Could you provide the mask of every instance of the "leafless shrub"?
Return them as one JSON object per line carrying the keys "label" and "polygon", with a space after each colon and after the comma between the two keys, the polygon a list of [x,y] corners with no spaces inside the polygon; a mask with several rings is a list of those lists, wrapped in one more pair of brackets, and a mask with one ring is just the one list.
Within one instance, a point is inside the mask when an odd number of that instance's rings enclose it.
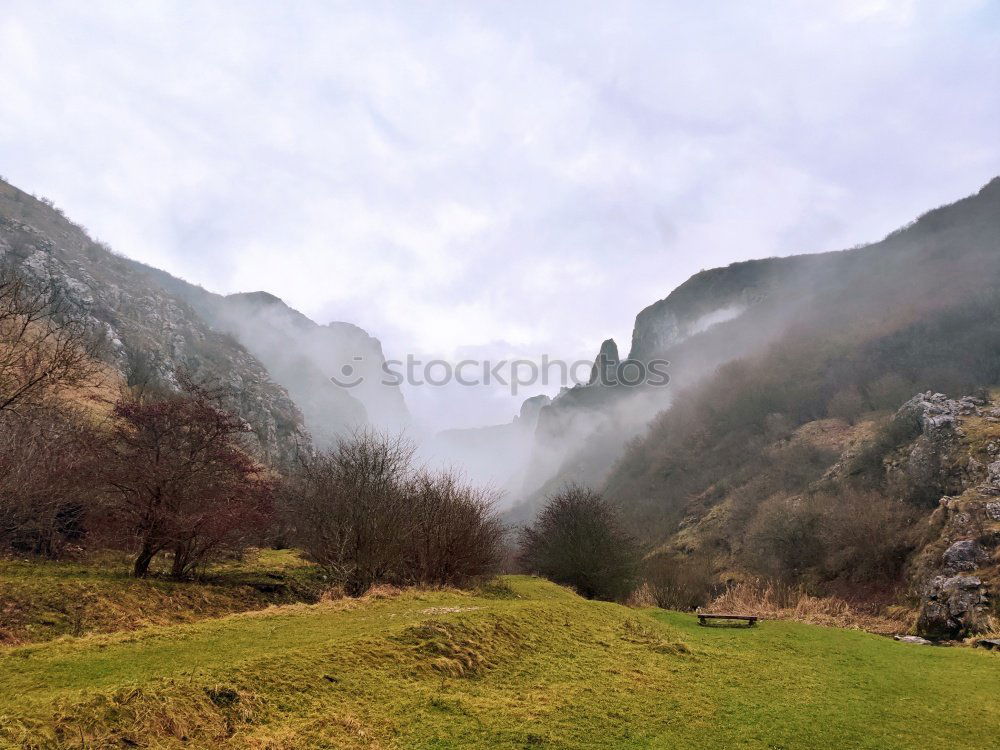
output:
{"label": "leafless shrub", "polygon": [[820,537],[821,516],[816,506],[803,496],[771,498],[760,505],[747,530],[744,555],[751,567],[771,578],[782,580],[795,580],[820,563],[822,556]]}
{"label": "leafless shrub", "polygon": [[85,416],[67,408],[50,405],[34,409],[26,415],[10,411],[0,414],[0,544],[24,552],[52,557],[60,557],[69,545],[80,541],[84,533],[86,517],[93,505],[97,458],[96,446],[101,438]]}
{"label": "leafless shrub", "polygon": [[703,605],[711,598],[713,587],[713,578],[710,558],[706,555],[683,556],[662,553],[650,557],[643,561],[641,574],[648,593],[658,607],[681,610],[691,610]]}
{"label": "leafless shrub", "polygon": [[902,501],[889,498],[877,492],[845,487],[836,492],[772,498],[760,506],[747,531],[744,556],[751,567],[775,580],[823,582],[836,579],[843,582],[887,586],[896,582],[914,545],[912,530],[918,517],[913,507]]}
{"label": "leafless shrub", "polygon": [[898,579],[909,556],[915,548],[914,528],[921,515],[913,506],[901,500],[889,498],[877,492],[847,489],[835,495],[827,494],[818,495],[814,501],[821,507],[823,558],[822,577],[860,584],[890,584]]}
{"label": "leafless shrub", "polygon": [[292,480],[297,533],[299,541],[308,554],[343,584],[350,595],[359,595],[376,582],[395,582],[401,578],[406,546],[407,528],[399,521],[406,516],[407,504],[406,488],[415,447],[399,437],[392,438],[373,432],[362,432],[339,440],[334,450],[304,459],[300,470]]}
{"label": "leafless shrub", "polygon": [[23,278],[11,271],[0,272],[0,412],[15,409],[27,409],[39,405],[58,388],[79,387],[91,384],[98,373],[97,356],[100,352],[101,342],[91,334],[72,310],[51,291],[34,290]]}
{"label": "leafless shrub", "polygon": [[502,522],[494,510],[498,494],[490,490],[470,486],[454,473],[435,474],[422,472],[410,483],[411,504],[409,514],[412,519],[410,547],[412,575],[416,582],[431,582],[443,585],[463,585],[475,578],[495,573],[505,554],[505,530]]}
{"label": "leafless shrub", "polygon": [[830,399],[827,405],[827,413],[829,417],[841,419],[849,424],[853,424],[865,409],[865,401],[856,387],[849,387],[837,391]]}
{"label": "leafless shrub", "polygon": [[355,597],[378,583],[405,585],[417,583],[456,585],[495,572],[502,558],[504,527],[493,511],[494,494],[467,485],[454,474],[435,474],[413,470],[414,446],[404,438],[364,430],[340,439],[333,450],[305,459],[283,490],[298,541],[306,551]]}

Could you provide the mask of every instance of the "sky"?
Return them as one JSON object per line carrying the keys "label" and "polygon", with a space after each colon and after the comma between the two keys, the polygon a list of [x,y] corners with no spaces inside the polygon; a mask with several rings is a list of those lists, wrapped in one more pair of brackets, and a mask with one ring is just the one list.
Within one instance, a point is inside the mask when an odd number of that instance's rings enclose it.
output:
{"label": "sky", "polygon": [[[390,358],[592,358],[608,336],[627,351],[634,315],[700,270],[750,258],[838,249],[877,239],[928,209],[971,193],[1000,172],[1000,1],[831,0],[824,2],[252,2],[66,2],[0,0],[0,174],[22,189],[47,197],[114,249],[220,293],[266,289],[319,322],[349,320],[379,337]],[[433,428],[508,421],[527,392],[512,396],[505,388],[422,387],[405,391],[417,419]]]}

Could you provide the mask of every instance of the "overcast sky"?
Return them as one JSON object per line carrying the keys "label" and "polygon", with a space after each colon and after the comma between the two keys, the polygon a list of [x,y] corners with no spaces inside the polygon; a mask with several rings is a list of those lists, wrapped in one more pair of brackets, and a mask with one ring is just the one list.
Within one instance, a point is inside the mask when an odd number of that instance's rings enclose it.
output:
{"label": "overcast sky", "polygon": [[[626,350],[635,314],[699,270],[747,258],[835,249],[878,238],[925,210],[973,192],[1000,170],[1000,3],[963,1],[685,2],[441,2],[58,2],[0,0],[0,173],[24,190],[47,196],[117,250],[218,292],[268,290],[320,322],[350,320],[381,338],[388,355],[593,357],[601,340],[613,335]],[[499,391],[408,392],[412,409],[435,426],[505,421],[517,406]]]}

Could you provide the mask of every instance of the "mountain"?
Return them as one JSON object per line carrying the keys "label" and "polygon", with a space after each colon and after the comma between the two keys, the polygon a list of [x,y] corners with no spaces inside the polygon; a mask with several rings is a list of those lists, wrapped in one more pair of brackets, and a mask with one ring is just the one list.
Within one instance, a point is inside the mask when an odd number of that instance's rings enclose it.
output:
{"label": "mountain", "polygon": [[511,517],[528,519],[544,494],[569,479],[599,487],[649,549],[665,580],[711,589],[762,575],[822,593],[906,603],[920,611],[918,630],[937,637],[960,637],[989,626],[1000,613],[990,609],[988,590],[1000,585],[1000,359],[1000,177],[970,197],[929,212],[879,242],[839,252],[752,261],[702,272],[637,315],[628,361],[670,360],[671,383],[665,389],[593,383],[561,393],[539,416],[527,501]]}
{"label": "mountain", "polygon": [[[383,383],[385,360],[380,341],[351,323],[336,322],[321,326],[267,292],[244,293],[222,296],[176,278],[161,270],[135,263],[162,287],[188,304],[215,328],[233,336],[264,364],[275,380],[286,388],[303,413],[306,426],[318,445],[329,445],[339,434],[365,424],[387,431],[398,432],[410,425],[409,415],[397,383]],[[340,387],[330,377],[335,377],[348,384],[360,381],[353,387]]]}
{"label": "mountain", "polygon": [[511,495],[519,493],[524,481],[524,469],[530,456],[533,438],[541,410],[552,402],[548,396],[540,395],[525,400],[517,416],[509,423],[475,428],[445,430],[437,434],[425,449],[428,458],[436,464],[453,466],[462,470],[469,479],[478,483],[491,485]]}
{"label": "mountain", "polygon": [[[769,350],[803,348],[824,357],[837,347],[845,359],[830,365],[833,370],[867,372],[873,365],[853,361],[861,346],[923,322],[930,321],[992,293],[1000,273],[1000,177],[969,198],[929,212],[879,242],[844,251],[747,261],[698,273],[668,295],[637,314],[628,360],[646,364],[658,359],[669,361],[670,387],[657,388],[594,384],[574,387],[559,395],[540,415],[522,509],[514,515],[527,517],[542,495],[570,478],[597,485],[604,482],[628,441],[641,436],[655,416],[726,363],[746,360]],[[911,374],[912,392],[967,384],[952,365],[940,362],[938,387]],[[815,397],[824,405],[837,388],[835,382],[825,382]],[[848,377],[848,373],[830,373],[829,379]],[[806,386],[789,384],[794,391]]]}
{"label": "mountain", "polygon": [[[288,462],[303,443],[327,444],[340,432],[368,424],[396,430],[408,422],[408,414],[398,387],[378,384],[384,359],[379,341],[348,322],[320,326],[266,292],[221,296],[115,253],[93,239],[52,205],[0,180],[0,262],[16,267],[26,278],[54,291],[89,323],[89,327],[107,340],[107,360],[125,381],[140,369],[168,387],[175,386],[180,372],[199,380],[227,386],[231,407],[253,426],[263,457],[276,464]],[[329,379],[349,364],[365,381],[354,388],[342,388]]]}

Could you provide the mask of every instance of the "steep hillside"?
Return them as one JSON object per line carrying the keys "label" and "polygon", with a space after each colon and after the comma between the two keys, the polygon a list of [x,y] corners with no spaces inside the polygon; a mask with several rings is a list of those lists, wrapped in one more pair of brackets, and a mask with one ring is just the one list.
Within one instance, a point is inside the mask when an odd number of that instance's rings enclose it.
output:
{"label": "steep hillside", "polygon": [[0,261],[13,266],[40,287],[52,290],[77,314],[87,319],[91,329],[107,338],[106,355],[110,364],[126,378],[152,376],[169,385],[183,372],[198,380],[224,385],[230,393],[231,406],[252,425],[264,458],[278,463],[290,460],[299,444],[305,440],[300,411],[282,387],[273,381],[265,367],[232,337],[211,327],[195,310],[160,287],[131,262],[90,239],[83,229],[69,221],[56,208],[0,181]]}
{"label": "steep hillside", "polygon": [[[954,392],[996,380],[991,357],[993,296],[1000,280],[1000,179],[995,179],[973,196],[932,211],[878,243],[841,252],[746,262],[700,273],[637,316],[630,357],[643,363],[658,358],[670,361],[671,385],[659,389],[596,385],[580,386],[561,395],[540,414],[531,484],[525,487],[529,508],[545,490],[581,474],[590,484],[603,482],[628,439],[641,434],[651,418],[677,400],[691,401],[690,389],[726,363],[761,358],[760,370],[770,370],[787,397],[799,400],[787,416],[796,423],[825,415],[826,405],[837,392],[867,387],[881,376],[896,374],[906,385],[895,393],[903,398],[926,388]],[[657,465],[627,461],[610,482],[615,488],[634,483],[633,490],[616,489],[626,505],[658,505],[654,492],[637,477],[665,474]],[[753,402],[745,393],[736,397],[713,395],[718,404],[703,407],[713,413]],[[645,440],[650,449],[664,441],[663,430]]]}
{"label": "steep hillside", "polygon": [[[53,206],[0,181],[0,261],[14,265],[39,285],[54,289],[74,309],[89,319],[92,328],[108,339],[107,360],[124,378],[153,378],[170,386],[180,373],[229,387],[233,408],[253,425],[265,458],[278,463],[290,460],[298,446],[311,439],[323,446],[337,435],[366,423],[394,431],[409,424],[408,413],[397,385],[382,385],[384,358],[379,341],[354,325],[336,322],[322,327],[266,292],[221,296],[117,254],[94,240]],[[344,388],[332,382],[331,375],[348,382],[362,380],[356,387]]]}
{"label": "steep hillside", "polygon": [[[189,304],[216,328],[232,335],[266,366],[274,379],[286,388],[303,413],[309,432],[318,444],[327,444],[338,434],[364,424],[370,424],[391,431],[397,431],[409,425],[409,416],[398,385],[383,382],[385,360],[380,342],[357,326],[341,322],[319,325],[266,291],[222,296],[176,278],[158,269],[136,264],[160,285]],[[348,384],[358,381],[354,387],[340,387],[330,377]]]}
{"label": "steep hillside", "polygon": [[[824,257],[794,276],[795,288],[756,303],[738,317],[677,343],[665,353],[686,373],[683,363],[732,341],[738,352],[743,334],[772,325],[773,341],[723,366],[695,385],[675,390],[673,403],[625,453],[607,479],[606,490],[633,528],[677,566],[710,567],[719,583],[759,574],[826,591],[907,601],[921,611],[919,629],[929,635],[954,637],[990,627],[989,586],[999,584],[994,566],[999,549],[991,498],[998,490],[989,445],[1000,437],[995,425],[1000,415],[981,390],[1000,381],[1000,180],[994,180],[975,196],[930,213],[878,244]],[[969,444],[965,431],[980,435],[979,444]]]}

